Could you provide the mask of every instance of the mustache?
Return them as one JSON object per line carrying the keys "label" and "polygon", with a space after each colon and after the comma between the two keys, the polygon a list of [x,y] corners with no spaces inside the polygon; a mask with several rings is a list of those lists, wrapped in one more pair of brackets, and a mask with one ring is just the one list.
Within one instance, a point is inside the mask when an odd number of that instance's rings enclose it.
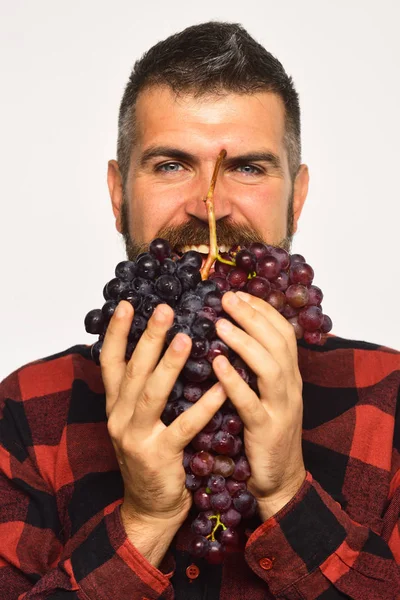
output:
{"label": "mustache", "polygon": [[[180,246],[206,244],[210,244],[210,236],[208,223],[192,217],[189,221],[179,225],[164,227],[158,231],[157,236],[168,240],[172,248]],[[216,224],[216,229],[217,241],[219,245],[225,245],[229,247],[236,245],[244,246],[254,242],[265,242],[262,235],[256,230],[243,224],[238,224],[230,219],[220,219]]]}

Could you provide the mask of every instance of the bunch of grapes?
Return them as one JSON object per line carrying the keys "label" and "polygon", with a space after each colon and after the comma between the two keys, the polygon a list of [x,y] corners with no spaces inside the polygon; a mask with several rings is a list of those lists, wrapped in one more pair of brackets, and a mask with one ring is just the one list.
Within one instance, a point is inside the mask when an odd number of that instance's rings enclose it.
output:
{"label": "bunch of grapes", "polygon": [[[134,308],[134,316],[128,338],[126,360],[130,359],[151,315],[158,304],[167,302],[174,310],[174,323],[167,333],[165,350],[179,331],[189,335],[192,341],[191,353],[170,395],[162,415],[163,422],[168,425],[183,412],[192,406],[217,381],[211,365],[215,357],[224,354],[244,380],[257,392],[257,384],[255,376],[240,358],[217,336],[215,324],[220,317],[233,321],[222,309],[222,295],[228,291],[243,290],[270,303],[294,326],[296,337],[317,345],[332,326],[330,318],[321,310],[322,290],[312,284],[314,273],[303,257],[297,254],[291,256],[281,248],[253,242],[248,248],[234,247],[227,253],[217,257],[208,279],[202,279],[203,255],[193,250],[182,254],[174,253],[166,240],[158,238],[151,242],[148,251],[139,255],[135,261],[123,261],[116,266],[114,278],[107,283],[103,291],[105,302],[102,309],[94,309],[85,316],[86,332],[99,335],[99,339],[92,347],[92,357],[98,365],[100,353],[107,326],[120,300],[127,300]],[[213,565],[222,562],[227,547],[237,548],[239,543],[237,527],[242,520],[253,516],[257,508],[256,498],[247,490],[246,482],[252,473],[244,452],[243,439],[243,424],[229,398],[207,425],[185,449],[183,462],[186,473],[186,487],[193,492],[194,504],[200,512],[191,524],[193,535],[190,545],[192,557],[203,557]]]}

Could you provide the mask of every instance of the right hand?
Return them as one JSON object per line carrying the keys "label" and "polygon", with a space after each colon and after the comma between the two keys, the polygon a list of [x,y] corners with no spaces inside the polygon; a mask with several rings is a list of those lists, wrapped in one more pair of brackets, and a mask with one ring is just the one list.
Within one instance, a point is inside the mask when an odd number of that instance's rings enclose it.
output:
{"label": "right hand", "polygon": [[172,308],[165,304],[157,306],[128,363],[125,360],[126,345],[134,311],[133,306],[122,300],[112,318],[108,326],[100,356],[100,361],[106,394],[106,409],[108,420],[108,431],[119,462],[125,489],[121,513],[125,522],[130,520],[171,520],[179,526],[186,518],[192,503],[192,494],[185,486],[186,474],[183,465],[183,450],[211,419],[227,398],[219,382],[205,393],[196,403],[167,426],[160,419],[170,393],[190,353],[191,343],[189,336],[181,333],[177,335],[160,360],[165,341],[166,333],[173,323],[174,314]]}

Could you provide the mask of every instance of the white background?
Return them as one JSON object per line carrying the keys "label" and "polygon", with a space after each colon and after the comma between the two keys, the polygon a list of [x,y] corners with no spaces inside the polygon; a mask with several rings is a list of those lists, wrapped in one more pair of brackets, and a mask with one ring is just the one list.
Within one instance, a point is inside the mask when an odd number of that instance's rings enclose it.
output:
{"label": "white background", "polygon": [[115,157],[119,103],[133,63],[149,46],[189,25],[213,19],[241,22],[249,32],[280,60],[298,88],[302,108],[303,160],[310,166],[311,186],[292,252],[303,253],[316,272],[315,283],[325,291],[324,310],[334,319],[334,334],[399,348],[399,232],[400,79],[399,1],[257,0],[250,2],[173,0],[158,2],[87,0],[0,0],[0,37],[1,109],[0,113],[1,215],[1,312],[0,379],[22,364],[65,349],[77,343],[92,343],[95,338],[85,333],[82,320],[90,309],[102,306],[102,285],[112,277],[115,265],[124,258],[124,246],[115,229],[106,183],[107,160]]}

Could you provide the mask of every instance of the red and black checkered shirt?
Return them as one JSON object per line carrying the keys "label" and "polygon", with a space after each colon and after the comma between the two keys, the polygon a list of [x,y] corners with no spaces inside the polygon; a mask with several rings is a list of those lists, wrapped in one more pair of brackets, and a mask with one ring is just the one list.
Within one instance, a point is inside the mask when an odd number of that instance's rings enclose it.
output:
{"label": "red and black checkered shirt", "polygon": [[262,600],[266,599],[309,600],[392,600],[400,598],[400,424],[399,409],[400,353],[385,347],[330,336],[321,348],[299,343],[299,364],[304,384],[303,450],[308,477],[298,493],[278,514],[263,523],[256,516],[241,527],[242,551],[228,554],[223,565],[208,565],[203,559],[193,560],[187,551],[192,513],[180,528],[159,568],[152,566],[128,540],[119,518],[124,486],[107,430],[104,392],[100,369],[90,359],[89,346],[79,345],[57,355],[26,365],[9,376],[0,387],[0,600],[172,600]]}

